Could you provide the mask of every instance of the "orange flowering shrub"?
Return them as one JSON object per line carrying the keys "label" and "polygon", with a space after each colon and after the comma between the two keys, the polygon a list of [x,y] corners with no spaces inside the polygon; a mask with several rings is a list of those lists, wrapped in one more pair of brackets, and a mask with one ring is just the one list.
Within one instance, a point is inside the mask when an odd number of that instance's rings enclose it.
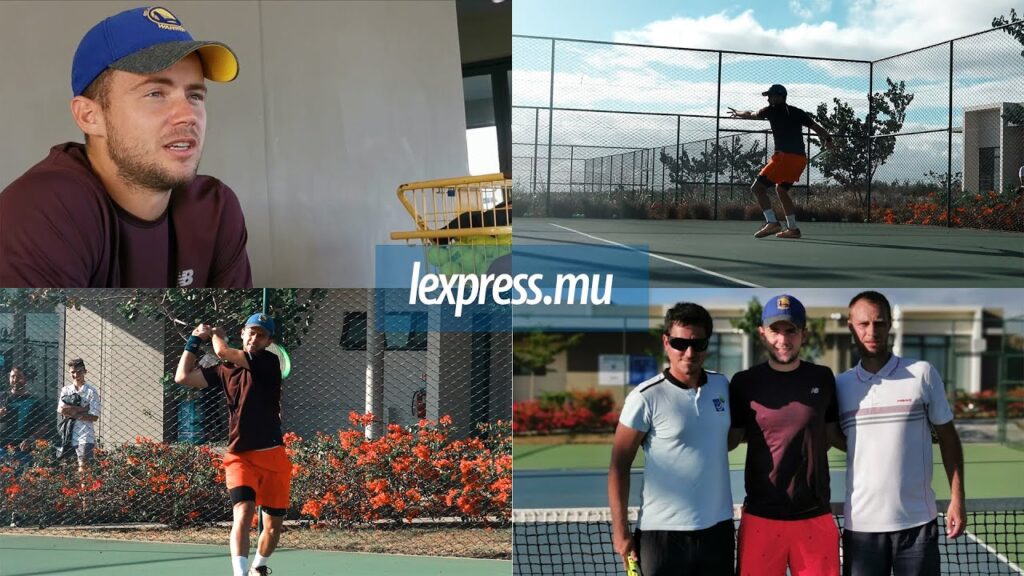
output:
{"label": "orange flowering shrub", "polygon": [[[978,193],[956,194],[950,208],[948,218],[952,226],[960,227],[1024,232],[1024,195],[1002,194],[990,191],[984,194]],[[890,224],[947,225],[947,209],[944,193],[931,192],[924,196],[915,197],[904,203],[883,208],[881,213],[883,222]],[[876,205],[873,211],[879,210]]]}
{"label": "orange flowering shrub", "polygon": [[13,513],[20,524],[62,525],[152,522],[178,526],[230,519],[229,501],[223,485],[222,458],[208,446],[172,445],[138,437],[134,443],[126,443],[110,450],[95,449],[93,464],[79,474],[75,458],[54,464],[54,447],[44,440],[37,441],[33,451],[32,465],[16,469],[13,461],[7,460],[0,467],[0,483],[4,496],[0,500],[0,515],[7,519]]}
{"label": "orange flowering shrub", "polygon": [[[507,524],[511,515],[511,431],[508,424],[483,425],[472,438],[451,439],[452,419],[446,415],[437,423],[424,420],[414,427],[389,426],[382,438],[367,440],[363,429],[374,421],[372,414],[351,414],[351,427],[330,435],[321,433],[307,441],[290,432],[284,435],[286,449],[293,463],[290,518],[307,517],[319,525],[352,525],[378,522],[407,523],[417,519],[457,519],[472,523]],[[74,458],[64,463],[54,463],[54,448],[45,441],[36,442],[32,464],[18,469],[12,459],[0,460],[0,518],[11,518],[12,512],[20,525],[108,524],[154,522],[176,527],[231,520],[231,507],[226,488],[222,456],[209,446],[175,445],[140,438],[108,450],[96,448],[94,464],[80,475]]]}
{"label": "orange flowering shrub", "polygon": [[392,423],[381,438],[367,441],[362,428],[374,421],[374,415],[351,413],[351,428],[332,435],[319,433],[311,441],[293,437],[287,444],[293,467],[292,501],[302,517],[310,518],[316,524],[347,526],[385,521],[396,524],[408,523],[418,519],[459,519],[465,522],[505,525],[511,517],[511,432],[508,424],[481,425],[475,437],[451,440],[452,419],[445,415],[437,422],[421,420],[417,426],[405,428]]}

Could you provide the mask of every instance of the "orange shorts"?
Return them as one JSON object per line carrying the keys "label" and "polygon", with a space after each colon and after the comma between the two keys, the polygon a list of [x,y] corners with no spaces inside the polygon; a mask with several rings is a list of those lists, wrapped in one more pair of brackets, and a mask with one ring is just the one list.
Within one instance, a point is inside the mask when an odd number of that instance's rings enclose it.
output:
{"label": "orange shorts", "polygon": [[229,490],[243,486],[248,486],[256,492],[255,504],[269,508],[287,509],[290,505],[290,486],[292,465],[282,445],[268,450],[257,450],[235,453],[227,452],[224,457],[226,483]]}
{"label": "orange shorts", "polygon": [[807,164],[807,157],[801,154],[788,153],[784,152],[775,152],[772,156],[767,165],[760,171],[759,175],[766,178],[775,184],[786,183],[793,183],[798,182],[803,171]]}
{"label": "orange shorts", "polygon": [[831,513],[804,520],[774,520],[756,516],[744,512],[741,517],[737,540],[738,576],[784,576],[788,565],[793,576],[839,576],[839,532]]}

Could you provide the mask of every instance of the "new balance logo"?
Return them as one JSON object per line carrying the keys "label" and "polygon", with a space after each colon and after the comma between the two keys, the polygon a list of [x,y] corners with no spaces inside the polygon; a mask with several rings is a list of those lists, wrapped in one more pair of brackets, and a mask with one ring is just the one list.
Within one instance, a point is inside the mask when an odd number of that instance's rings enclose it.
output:
{"label": "new balance logo", "polygon": [[194,280],[194,272],[191,268],[180,272],[177,279],[177,285],[180,287],[186,287],[192,284]]}
{"label": "new balance logo", "polygon": [[811,395],[820,393],[819,392],[819,388],[817,387],[813,387],[810,391]]}

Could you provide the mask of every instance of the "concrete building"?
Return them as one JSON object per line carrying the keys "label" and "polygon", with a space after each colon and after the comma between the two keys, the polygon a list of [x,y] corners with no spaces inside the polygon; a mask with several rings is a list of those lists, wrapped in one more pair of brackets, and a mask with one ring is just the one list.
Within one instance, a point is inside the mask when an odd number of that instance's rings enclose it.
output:
{"label": "concrete building", "polygon": [[1008,109],[1021,106],[1015,103],[1001,102],[964,108],[964,125],[963,191],[979,193],[994,191],[1002,193],[1020,186],[1018,171],[1024,164],[1024,125],[1011,125],[1006,119]]}

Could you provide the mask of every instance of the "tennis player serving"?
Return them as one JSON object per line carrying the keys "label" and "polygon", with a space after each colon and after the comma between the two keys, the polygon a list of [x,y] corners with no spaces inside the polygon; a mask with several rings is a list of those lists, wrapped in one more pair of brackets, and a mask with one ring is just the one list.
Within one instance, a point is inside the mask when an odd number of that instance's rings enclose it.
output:
{"label": "tennis player serving", "polygon": [[[197,326],[188,340],[176,371],[175,382],[198,390],[212,385],[223,391],[229,415],[229,443],[224,459],[226,482],[233,509],[233,521],[230,538],[230,549],[235,576],[245,576],[250,544],[249,533],[256,505],[262,507],[264,529],[259,536],[258,547],[249,575],[265,576],[271,573],[266,562],[278,544],[284,517],[289,507],[291,464],[285,451],[280,416],[281,374],[279,358],[268,350],[275,332],[275,323],[271,317],[258,313],[249,317],[241,333],[242,350],[229,347],[223,329],[204,324]],[[223,363],[206,368],[198,367],[202,343],[212,341],[214,352]]]}
{"label": "tennis player serving", "polygon": [[[731,118],[768,120],[773,134],[775,151],[767,165],[760,171],[751,188],[766,219],[766,224],[753,235],[757,239],[773,234],[780,238],[800,238],[801,234],[797,221],[794,205],[788,191],[800,177],[808,162],[802,136],[802,127],[812,128],[819,137],[827,150],[832,150],[832,138],[806,111],[786,104],[787,89],[779,84],[775,84],[761,94],[768,97],[768,106],[756,111],[739,111],[728,107]],[[766,191],[774,186],[776,190],[786,223],[786,230],[783,229],[772,208]]]}

